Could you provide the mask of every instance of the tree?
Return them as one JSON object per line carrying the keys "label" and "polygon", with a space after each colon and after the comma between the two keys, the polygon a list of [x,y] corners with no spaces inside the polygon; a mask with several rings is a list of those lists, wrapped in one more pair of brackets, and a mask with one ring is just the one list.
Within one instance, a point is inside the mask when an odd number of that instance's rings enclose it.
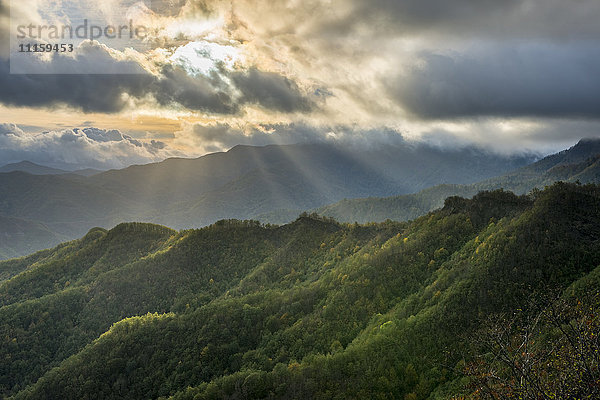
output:
{"label": "tree", "polygon": [[600,342],[598,336],[600,332],[600,298],[598,294],[585,300],[568,300],[560,299],[533,313],[523,310],[519,310],[511,316],[501,316],[472,338],[477,353],[472,361],[466,365],[466,374],[471,377],[472,392],[469,398],[476,399],[591,399],[600,398]]}

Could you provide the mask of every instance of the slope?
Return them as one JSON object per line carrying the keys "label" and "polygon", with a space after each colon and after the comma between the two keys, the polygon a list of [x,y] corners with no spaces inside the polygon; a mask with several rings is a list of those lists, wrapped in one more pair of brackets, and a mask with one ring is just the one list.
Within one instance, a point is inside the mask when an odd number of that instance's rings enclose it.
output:
{"label": "slope", "polygon": [[[370,196],[384,196],[413,192],[432,185],[446,182],[469,183],[505,172],[529,162],[532,157],[506,157],[490,155],[482,149],[445,150],[405,142],[401,144],[364,149],[326,144],[275,145],[260,147],[238,146],[225,153],[215,153],[195,159],[170,159],[160,163],[136,166],[87,176],[78,176],[74,174],[33,176],[20,172],[0,174],[0,214],[10,217],[29,220],[47,226],[50,231],[70,239],[79,237],[95,226],[109,228],[122,221],[143,221],[167,225],[178,229],[205,226],[221,219],[247,219],[281,210],[307,210],[343,199]],[[34,235],[27,234],[29,249],[35,250],[47,247],[49,242],[34,240]]]}
{"label": "slope", "polygon": [[40,248],[50,248],[64,241],[68,238],[51,231],[48,227],[43,224],[16,218],[11,218],[0,215],[0,225],[2,229],[0,236],[0,259],[6,259],[16,257],[34,252]]}
{"label": "slope", "polygon": [[40,165],[29,161],[23,161],[18,163],[7,164],[1,167],[0,168],[0,173],[6,173],[13,172],[17,171],[24,172],[34,175],[52,175],[65,174],[69,172],[64,170],[63,170]]}
{"label": "slope", "polygon": [[[24,368],[4,383],[3,391],[19,399],[56,398],[187,398],[410,398],[445,397],[462,384],[454,367],[461,363],[465,335],[477,328],[481,318],[522,307],[536,291],[564,290],[578,280],[597,290],[594,270],[600,263],[600,188],[592,185],[557,184],[531,196],[517,196],[505,191],[484,192],[469,200],[456,197],[448,198],[443,209],[410,222],[344,226],[329,220],[304,215],[292,224],[280,227],[263,227],[256,223],[225,221],[205,229],[174,233],[165,231],[149,252],[131,257],[126,246],[116,253],[125,258],[94,268],[57,268],[51,263],[39,263],[0,285],[0,321],[7,341],[2,359],[12,360],[5,369]],[[133,232],[125,229],[113,231],[114,243],[125,243]],[[41,347],[60,350],[36,359],[30,351]],[[78,342],[66,351],[64,343]],[[40,338],[45,329],[55,333]],[[63,324],[50,315],[62,315]],[[98,238],[109,233],[97,231]]]}
{"label": "slope", "polygon": [[[442,206],[446,198],[453,195],[470,197],[482,190],[493,190],[501,188],[520,194],[528,192],[535,188],[541,189],[558,181],[589,183],[600,183],[600,140],[588,139],[583,139],[570,149],[549,156],[532,164],[503,175],[467,185],[440,185],[426,189],[414,194],[379,198],[345,199],[339,202],[318,208],[314,211],[319,214],[335,218],[340,221],[365,223],[371,221],[379,222],[388,219],[401,221],[413,219]],[[270,218],[277,219],[279,215],[275,215]]]}

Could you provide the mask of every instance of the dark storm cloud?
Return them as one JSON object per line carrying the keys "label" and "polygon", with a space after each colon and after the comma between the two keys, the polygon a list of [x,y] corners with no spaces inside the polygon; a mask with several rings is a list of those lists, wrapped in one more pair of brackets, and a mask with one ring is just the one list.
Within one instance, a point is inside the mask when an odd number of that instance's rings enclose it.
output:
{"label": "dark storm cloud", "polygon": [[173,17],[178,15],[187,2],[186,0],[152,0],[149,4],[149,8],[154,12],[162,16],[169,16]]}
{"label": "dark storm cloud", "polygon": [[600,45],[592,43],[567,46],[527,44],[512,48],[506,45],[492,45],[460,55],[446,56],[431,54],[423,56],[419,66],[389,82],[390,93],[404,108],[421,118],[434,119],[486,116],[511,117],[573,117],[600,118]]}
{"label": "dark storm cloud", "polygon": [[300,91],[296,83],[285,77],[275,73],[260,71],[256,69],[251,69],[247,72],[233,74],[232,77],[237,87],[243,94],[243,101],[258,104],[265,108],[283,112],[308,111],[314,106]]}
{"label": "dark storm cloud", "polygon": [[325,30],[351,31],[356,26],[367,26],[371,29],[380,32],[408,34],[430,31],[444,34],[488,36],[524,37],[589,38],[600,33],[600,27],[597,21],[600,10],[600,2],[593,0],[566,1],[562,0],[439,0],[373,0],[369,1],[355,0],[342,0],[338,3],[350,3],[353,7],[348,17],[323,28]]}
{"label": "dark storm cloud", "polygon": [[398,30],[413,29],[426,29],[432,25],[453,25],[458,22],[469,21],[473,23],[482,18],[491,17],[509,12],[522,1],[516,0],[455,0],[451,1],[445,0],[372,0],[368,2],[353,0],[355,7],[352,17],[356,19],[377,19],[380,23],[384,22],[393,23]]}
{"label": "dark storm cloud", "polygon": [[88,112],[105,112],[109,113],[121,111],[127,105],[122,95],[126,93],[133,97],[141,97],[148,91],[148,86],[154,79],[149,75],[95,75],[73,74],[23,75],[10,74],[8,61],[0,59],[0,102],[7,105],[33,107],[50,107],[64,104]]}
{"label": "dark storm cloud", "polygon": [[[0,102],[7,105],[33,107],[51,107],[59,105],[65,105],[88,112],[99,112],[112,113],[121,111],[129,105],[124,95],[137,100],[151,94],[162,106],[179,105],[191,110],[220,114],[237,114],[244,103],[258,104],[266,109],[283,112],[304,111],[309,110],[311,103],[300,91],[297,85],[289,79],[275,73],[264,72],[254,69],[247,73],[237,72],[233,73],[223,72],[225,76],[229,73],[243,95],[241,99],[234,99],[235,86],[226,83],[222,77],[216,73],[209,77],[201,75],[192,76],[179,67],[166,66],[157,77],[145,72],[134,74],[43,74],[10,74],[9,61],[0,59]],[[95,60],[106,65],[107,70],[123,71],[142,70],[139,66],[130,61],[122,62],[114,60],[106,53],[95,56]],[[54,71],[76,72],[81,61],[58,56],[53,60],[52,67]]]}
{"label": "dark storm cloud", "polygon": [[163,69],[161,77],[157,80],[153,86],[153,90],[154,96],[160,104],[165,105],[172,103],[177,103],[191,110],[199,110],[224,114],[231,114],[237,112],[238,107],[233,101],[229,92],[230,88],[225,85],[221,79],[216,76],[211,79],[203,76],[190,76],[183,69],[175,67],[168,66]]}
{"label": "dark storm cloud", "polygon": [[[117,61],[102,47],[90,44],[80,47],[77,57],[67,57],[56,53],[51,62],[45,63],[33,56],[19,64],[12,65],[13,72],[21,70],[59,72],[46,74],[10,74],[10,62],[0,58],[0,103],[16,106],[47,107],[65,104],[87,112],[118,112],[127,105],[122,93],[127,93],[132,97],[140,97],[144,96],[153,80],[138,64],[132,61]],[[107,74],[96,75],[80,74],[77,72],[86,68],[90,62],[102,67]],[[109,74],[109,72],[135,72],[135,74]]]}

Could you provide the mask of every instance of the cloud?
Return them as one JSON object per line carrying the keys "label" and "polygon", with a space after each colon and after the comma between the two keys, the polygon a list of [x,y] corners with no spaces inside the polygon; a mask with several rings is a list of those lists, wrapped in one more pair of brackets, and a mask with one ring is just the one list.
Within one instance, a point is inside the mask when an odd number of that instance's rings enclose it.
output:
{"label": "cloud", "polygon": [[239,128],[226,123],[218,123],[214,124],[186,124],[181,131],[175,133],[175,143],[194,150],[197,155],[227,150],[236,145],[251,145],[260,146],[270,144],[289,144],[307,141],[314,141],[323,140],[317,130],[303,125],[289,124],[278,124],[274,126],[250,126]]}
{"label": "cloud", "polygon": [[[138,64],[131,60],[123,61],[115,60],[105,48],[89,43],[81,48],[82,54],[74,58],[55,54],[50,62],[43,62],[31,56],[28,62],[35,65],[29,66],[35,70],[59,71],[62,73],[36,74],[10,74],[10,61],[0,59],[0,102],[7,105],[31,107],[53,107],[61,105],[66,105],[87,112],[97,112],[114,113],[122,110],[129,104],[125,95],[135,98],[143,97],[148,91],[149,86],[155,81],[154,77],[144,72]],[[96,62],[104,66],[106,72],[130,72],[137,71],[143,73],[131,74],[97,74],[93,75],[77,73],[80,68],[85,68],[84,63]]]}
{"label": "cloud", "polygon": [[[411,137],[439,135],[440,143],[452,144],[452,135],[506,149],[572,140],[573,134],[552,127],[572,128],[578,119],[577,135],[590,136],[600,127],[599,115],[600,7],[599,0],[577,0],[576,4],[562,0],[372,0],[280,0],[160,0],[153,9],[164,16],[153,19],[162,30],[156,35],[161,55],[143,65],[152,72],[126,76],[8,76],[0,70],[0,102],[9,105],[50,108],[63,105],[88,112],[118,113],[142,108],[144,112],[155,109],[160,115],[184,115],[191,121],[211,121],[200,125],[184,124],[174,140],[194,154],[226,149],[236,144],[293,143],[311,141],[345,141],[366,146],[372,142],[396,140],[400,131]],[[190,46],[207,64],[177,64],[171,50]],[[126,58],[98,50],[95,60],[119,66],[118,62],[142,63],[139,58]],[[203,47],[233,49],[236,55],[227,66]],[[505,131],[499,120],[515,129]]]}
{"label": "cloud", "polygon": [[250,103],[258,104],[267,109],[284,112],[307,111],[313,109],[313,103],[305,96],[300,91],[296,83],[285,77],[275,73],[260,71],[253,68],[246,72],[233,74],[232,78],[235,83],[237,88],[243,93],[242,101]]}
{"label": "cloud", "polygon": [[396,77],[389,82],[390,93],[401,105],[420,118],[433,119],[463,118],[485,116],[508,117],[589,118],[600,119],[600,45],[593,43],[566,46],[530,43],[516,46],[495,45],[483,46],[463,54],[445,55],[430,53],[421,56],[417,65],[406,73]]}
{"label": "cloud", "polygon": [[[188,2],[181,0],[160,0],[151,3],[157,17],[149,23],[160,33],[152,31],[151,38],[168,47],[146,52],[120,51],[110,48],[111,42],[103,43],[84,41],[71,53],[53,53],[42,56],[13,53],[10,62],[4,51],[0,58],[0,102],[6,105],[41,108],[51,108],[64,105],[87,112],[116,113],[144,104],[150,107],[174,108],[219,115],[239,114],[247,103],[269,112],[283,113],[309,109],[312,102],[293,80],[278,73],[264,71],[251,63],[247,65],[230,65],[219,58],[223,49],[237,50],[238,41],[212,37],[221,44],[191,37],[163,37],[172,26],[201,25],[206,22],[213,31],[220,28],[212,22],[208,23],[207,18],[220,18],[227,2]],[[211,51],[202,53],[205,62],[214,64],[214,69],[203,74],[188,70],[168,57],[175,50],[184,48],[188,45],[202,44]],[[43,22],[36,7],[19,7],[19,19]],[[9,43],[8,10],[1,7],[0,18],[7,23],[0,26],[0,36],[3,43]],[[184,9],[186,14],[173,18]]]}
{"label": "cloud", "polygon": [[533,39],[548,38],[563,40],[567,38],[588,39],[600,33],[600,28],[596,22],[600,11],[600,4],[595,0],[578,0],[576,4],[559,0],[450,0],[374,0],[367,2],[360,0],[333,0],[325,3],[332,11],[348,9],[344,17],[319,27],[320,31],[329,34],[350,34],[356,32],[357,28],[374,34],[410,36],[428,34],[438,37],[454,36],[468,39],[472,37]]}
{"label": "cloud", "polygon": [[151,91],[158,102],[162,105],[179,104],[184,107],[192,110],[223,114],[233,114],[237,113],[239,109],[239,105],[235,103],[231,93],[231,88],[215,73],[210,78],[203,75],[189,76],[185,70],[178,67],[166,66],[163,70],[161,76],[153,83]]}
{"label": "cloud", "polygon": [[97,168],[102,169],[121,168],[134,164],[142,164],[161,161],[168,157],[183,156],[180,152],[171,149],[163,142],[154,140],[148,141],[137,140],[117,130],[106,130],[92,127],[81,129],[77,128],[60,131],[39,132],[35,133],[24,132],[21,128],[13,124],[0,124],[0,160],[2,164],[27,160],[43,164],[73,168]]}
{"label": "cloud", "polygon": [[[61,73],[31,74],[10,74],[9,61],[0,59],[0,102],[7,105],[37,107],[50,107],[65,105],[87,112],[115,113],[131,107],[131,100],[144,101],[151,97],[162,107],[181,107],[190,110],[216,114],[238,114],[245,104],[257,105],[266,110],[285,113],[310,110],[312,103],[293,81],[276,73],[262,71],[252,68],[248,72],[223,70],[206,75],[190,75],[182,67],[166,64],[157,76],[149,73],[133,60],[116,60],[106,49],[89,43],[87,53],[93,56],[66,57],[56,53],[51,62],[37,61],[33,56],[29,62],[36,63],[34,70],[56,71]],[[87,63],[99,63],[108,74],[77,74],[79,67],[85,70]]]}
{"label": "cloud", "polygon": [[433,121],[423,126],[423,130],[417,139],[443,148],[459,148],[474,145],[502,154],[533,154],[546,155],[557,152],[572,146],[583,138],[600,138],[600,123],[594,120],[564,119],[517,118],[508,120],[503,118],[479,118],[457,122]]}
{"label": "cloud", "polygon": [[208,124],[186,124],[182,130],[175,133],[175,143],[184,147],[193,149],[200,155],[211,152],[224,151],[238,145],[262,146],[272,144],[282,145],[293,144],[320,143],[329,143],[341,146],[349,146],[362,149],[389,144],[399,144],[405,142],[401,132],[384,127],[366,130],[356,126],[341,125],[333,126],[324,126],[312,125],[306,122],[284,123],[253,125],[241,127],[236,127],[226,123]]}

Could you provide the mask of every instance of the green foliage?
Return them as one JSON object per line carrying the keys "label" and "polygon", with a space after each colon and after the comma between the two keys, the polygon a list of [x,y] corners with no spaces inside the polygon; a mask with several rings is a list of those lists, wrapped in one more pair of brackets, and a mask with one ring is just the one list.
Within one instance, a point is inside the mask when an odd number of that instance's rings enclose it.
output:
{"label": "green foliage", "polygon": [[[0,284],[0,331],[2,368],[1,395],[22,399],[69,398],[144,399],[349,399],[409,399],[446,398],[468,392],[469,384],[462,373],[472,349],[464,339],[479,329],[482,321],[532,304],[531,294],[551,289],[569,296],[598,288],[598,267],[600,263],[600,188],[592,185],[557,184],[527,197],[503,191],[483,192],[471,199],[449,198],[442,209],[408,223],[340,224],[331,219],[305,214],[287,226],[265,226],[253,221],[224,220],[204,229],[178,232],[150,225],[126,224],[109,231],[95,230],[81,239],[12,267],[22,272]],[[551,329],[540,338],[552,337]]]}
{"label": "green foliage", "polygon": [[473,337],[473,360],[465,368],[470,380],[471,393],[467,398],[476,399],[591,399],[600,397],[600,340],[597,335],[600,330],[600,292],[596,291],[594,296],[586,295],[583,301],[572,299],[557,299],[542,307],[535,303],[526,310],[519,309],[512,316],[502,315]]}

